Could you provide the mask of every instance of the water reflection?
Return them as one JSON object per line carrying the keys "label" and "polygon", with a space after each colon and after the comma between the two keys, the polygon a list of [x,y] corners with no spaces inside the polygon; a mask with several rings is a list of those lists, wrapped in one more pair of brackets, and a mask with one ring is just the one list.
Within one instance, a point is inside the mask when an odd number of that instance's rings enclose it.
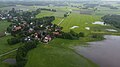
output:
{"label": "water reflection", "polygon": [[120,67],[120,36],[105,35],[104,38],[105,36],[106,40],[94,42],[89,42],[90,45],[88,46],[76,46],[75,48],[76,52],[77,52],[82,55],[88,58],[99,65],[101,66],[99,67]]}

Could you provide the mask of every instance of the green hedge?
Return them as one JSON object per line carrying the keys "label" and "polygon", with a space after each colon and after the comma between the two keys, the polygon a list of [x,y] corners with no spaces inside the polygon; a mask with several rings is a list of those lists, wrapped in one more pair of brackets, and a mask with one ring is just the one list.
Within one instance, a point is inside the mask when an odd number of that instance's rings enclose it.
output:
{"label": "green hedge", "polygon": [[8,39],[7,41],[9,45],[13,45],[19,43],[20,43],[20,39],[18,38],[10,38],[12,39]]}
{"label": "green hedge", "polygon": [[17,66],[20,67],[24,67],[27,62],[27,58],[26,57],[28,52],[33,49],[37,47],[37,43],[39,43],[35,41],[32,41],[25,43],[25,45],[21,47],[18,48],[16,56]]}

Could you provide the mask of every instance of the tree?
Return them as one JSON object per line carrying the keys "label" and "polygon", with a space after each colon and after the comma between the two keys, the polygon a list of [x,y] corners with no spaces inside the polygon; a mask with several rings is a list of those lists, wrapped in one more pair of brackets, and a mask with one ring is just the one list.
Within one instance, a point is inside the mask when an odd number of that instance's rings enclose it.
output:
{"label": "tree", "polygon": [[31,42],[26,42],[24,46],[18,48],[16,56],[17,66],[18,67],[24,67],[27,61],[26,56],[28,52],[32,49],[36,48],[38,43],[37,41],[29,41]]}
{"label": "tree", "polygon": [[12,39],[8,39],[7,41],[9,45],[13,45],[19,43],[21,41],[17,38],[10,38]]}
{"label": "tree", "polygon": [[64,17],[67,17],[67,14],[64,14]]}
{"label": "tree", "polygon": [[84,37],[86,35],[82,32],[80,32],[79,35],[79,37]]}

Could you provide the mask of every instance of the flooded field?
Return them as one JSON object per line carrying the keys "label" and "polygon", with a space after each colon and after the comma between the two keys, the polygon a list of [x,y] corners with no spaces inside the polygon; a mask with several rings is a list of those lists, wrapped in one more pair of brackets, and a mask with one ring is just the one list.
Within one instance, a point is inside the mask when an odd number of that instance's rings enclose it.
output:
{"label": "flooded field", "polygon": [[8,59],[7,59],[2,62],[6,63],[11,64],[16,64],[16,59],[10,59],[12,58]]}
{"label": "flooded field", "polygon": [[91,60],[97,64],[101,67],[120,67],[120,36],[105,35],[104,38],[105,36],[106,40],[94,42],[89,42],[90,45],[86,46],[76,46],[75,48],[76,52],[77,52],[82,55]]}

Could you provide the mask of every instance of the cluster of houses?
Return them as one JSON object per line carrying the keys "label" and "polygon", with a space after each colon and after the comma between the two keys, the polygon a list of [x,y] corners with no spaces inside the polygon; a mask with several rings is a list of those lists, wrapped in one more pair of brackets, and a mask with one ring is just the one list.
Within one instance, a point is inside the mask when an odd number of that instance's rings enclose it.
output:
{"label": "cluster of houses", "polygon": [[21,19],[17,18],[15,19],[17,20],[13,20],[13,22],[7,29],[8,32],[12,34],[11,35],[15,36],[16,37],[20,37],[21,40],[25,42],[35,40],[37,40],[41,42],[47,43],[53,39],[55,37],[61,35],[61,33],[62,27],[56,25],[51,23],[51,22],[55,20],[55,17],[54,16],[50,16],[41,18],[24,18],[26,15],[30,17],[31,17],[31,15],[32,13],[28,14],[25,14],[25,16],[23,15],[22,14]]}
{"label": "cluster of houses", "polygon": [[24,12],[22,11],[24,10],[15,10],[13,7],[12,10],[8,11],[10,10],[6,10],[0,11],[0,20],[4,20],[11,19],[11,20],[17,18],[17,14],[20,13]]}

